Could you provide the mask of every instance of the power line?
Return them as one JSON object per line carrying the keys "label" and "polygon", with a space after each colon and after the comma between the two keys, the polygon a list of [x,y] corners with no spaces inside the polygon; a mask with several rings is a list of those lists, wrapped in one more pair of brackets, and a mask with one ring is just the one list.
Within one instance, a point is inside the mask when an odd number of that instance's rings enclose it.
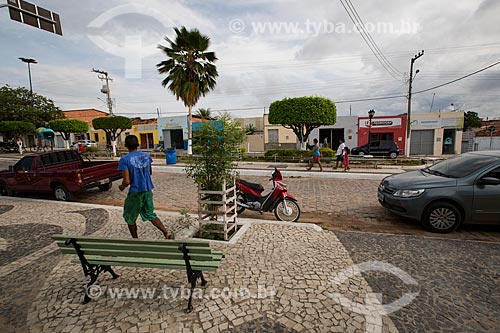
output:
{"label": "power line", "polygon": [[[358,32],[360,32],[360,36],[362,37],[366,44],[368,46],[379,62],[388,73],[395,79],[399,81],[400,80],[391,69],[387,67],[387,66],[383,61],[378,53],[367,39],[363,33],[358,29]],[[342,0],[339,0],[346,11],[349,17],[355,26],[359,25],[353,17],[353,16]],[[364,33],[364,28],[363,31]]]}
{"label": "power line", "polygon": [[429,88],[415,92],[412,94],[416,94],[425,92],[442,87],[461,80],[476,74],[490,68],[500,64],[500,61],[499,61],[481,69],[474,72],[448,82]]}
{"label": "power line", "polygon": [[371,42],[371,43],[378,52],[381,57],[384,61],[391,69],[391,70],[400,75],[404,74],[394,67],[391,62],[388,60],[375,41],[368,30],[367,30],[365,25],[363,21],[359,15],[351,0],[346,0],[346,2],[354,13],[356,18],[358,19],[358,21],[365,32],[366,35]]}

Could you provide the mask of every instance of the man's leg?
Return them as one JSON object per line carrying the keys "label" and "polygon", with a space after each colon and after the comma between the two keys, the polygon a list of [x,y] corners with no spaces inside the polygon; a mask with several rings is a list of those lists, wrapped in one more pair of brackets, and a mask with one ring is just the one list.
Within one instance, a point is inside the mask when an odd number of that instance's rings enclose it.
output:
{"label": "man's leg", "polygon": [[138,238],[137,229],[137,225],[135,224],[128,224],[128,226],[130,233],[133,238]]}
{"label": "man's leg", "polygon": [[152,224],[160,230],[163,234],[166,239],[169,239],[171,235],[170,235],[161,221],[157,216],[155,219],[151,220]]}

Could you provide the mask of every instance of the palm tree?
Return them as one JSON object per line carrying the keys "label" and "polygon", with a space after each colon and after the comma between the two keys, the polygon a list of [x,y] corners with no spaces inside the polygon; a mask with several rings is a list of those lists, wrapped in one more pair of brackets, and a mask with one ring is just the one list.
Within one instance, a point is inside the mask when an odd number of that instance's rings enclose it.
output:
{"label": "palm tree", "polygon": [[181,99],[188,108],[188,154],[192,153],[191,149],[192,131],[192,109],[196,104],[201,96],[205,96],[209,91],[215,88],[218,73],[214,63],[217,59],[214,52],[207,52],[210,42],[210,38],[200,33],[198,29],[187,30],[184,26],[179,29],[174,27],[176,34],[175,42],[167,37],[163,38],[171,45],[167,46],[159,45],[159,48],[167,55],[168,59],[163,61],[156,65],[160,74],[167,74],[162,83],[162,87],[167,87],[176,96],[177,100]]}
{"label": "palm tree", "polygon": [[195,114],[203,119],[210,120],[211,118],[211,112],[210,108],[206,109],[202,108],[199,108]]}

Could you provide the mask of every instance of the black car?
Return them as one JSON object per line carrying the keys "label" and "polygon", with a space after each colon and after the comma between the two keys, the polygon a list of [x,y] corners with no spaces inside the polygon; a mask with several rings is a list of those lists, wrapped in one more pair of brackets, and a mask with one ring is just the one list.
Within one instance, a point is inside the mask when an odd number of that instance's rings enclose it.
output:
{"label": "black car", "polygon": [[352,155],[361,155],[359,156],[365,155],[388,156],[392,158],[396,158],[400,152],[399,148],[395,142],[390,140],[379,140],[370,142],[370,147],[366,144],[352,149],[351,152]]}
{"label": "black car", "polygon": [[8,142],[0,142],[0,153],[18,152],[19,150],[18,145],[14,142],[10,141]]}

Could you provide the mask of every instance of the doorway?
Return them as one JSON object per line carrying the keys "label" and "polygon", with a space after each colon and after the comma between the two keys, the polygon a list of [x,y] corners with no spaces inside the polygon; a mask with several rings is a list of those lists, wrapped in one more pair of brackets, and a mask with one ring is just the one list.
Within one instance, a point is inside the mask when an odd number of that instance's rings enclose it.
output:
{"label": "doorway", "polygon": [[443,154],[455,154],[455,142],[456,130],[454,129],[444,129],[443,140]]}
{"label": "doorway", "polygon": [[320,129],[319,132],[319,143],[324,147],[330,148],[334,150],[336,150],[340,144],[339,142],[340,138],[345,140],[344,135],[344,128],[340,128],[342,129]]}
{"label": "doorway", "polygon": [[140,135],[141,149],[153,149],[154,145],[153,140],[153,133],[141,133]]}

